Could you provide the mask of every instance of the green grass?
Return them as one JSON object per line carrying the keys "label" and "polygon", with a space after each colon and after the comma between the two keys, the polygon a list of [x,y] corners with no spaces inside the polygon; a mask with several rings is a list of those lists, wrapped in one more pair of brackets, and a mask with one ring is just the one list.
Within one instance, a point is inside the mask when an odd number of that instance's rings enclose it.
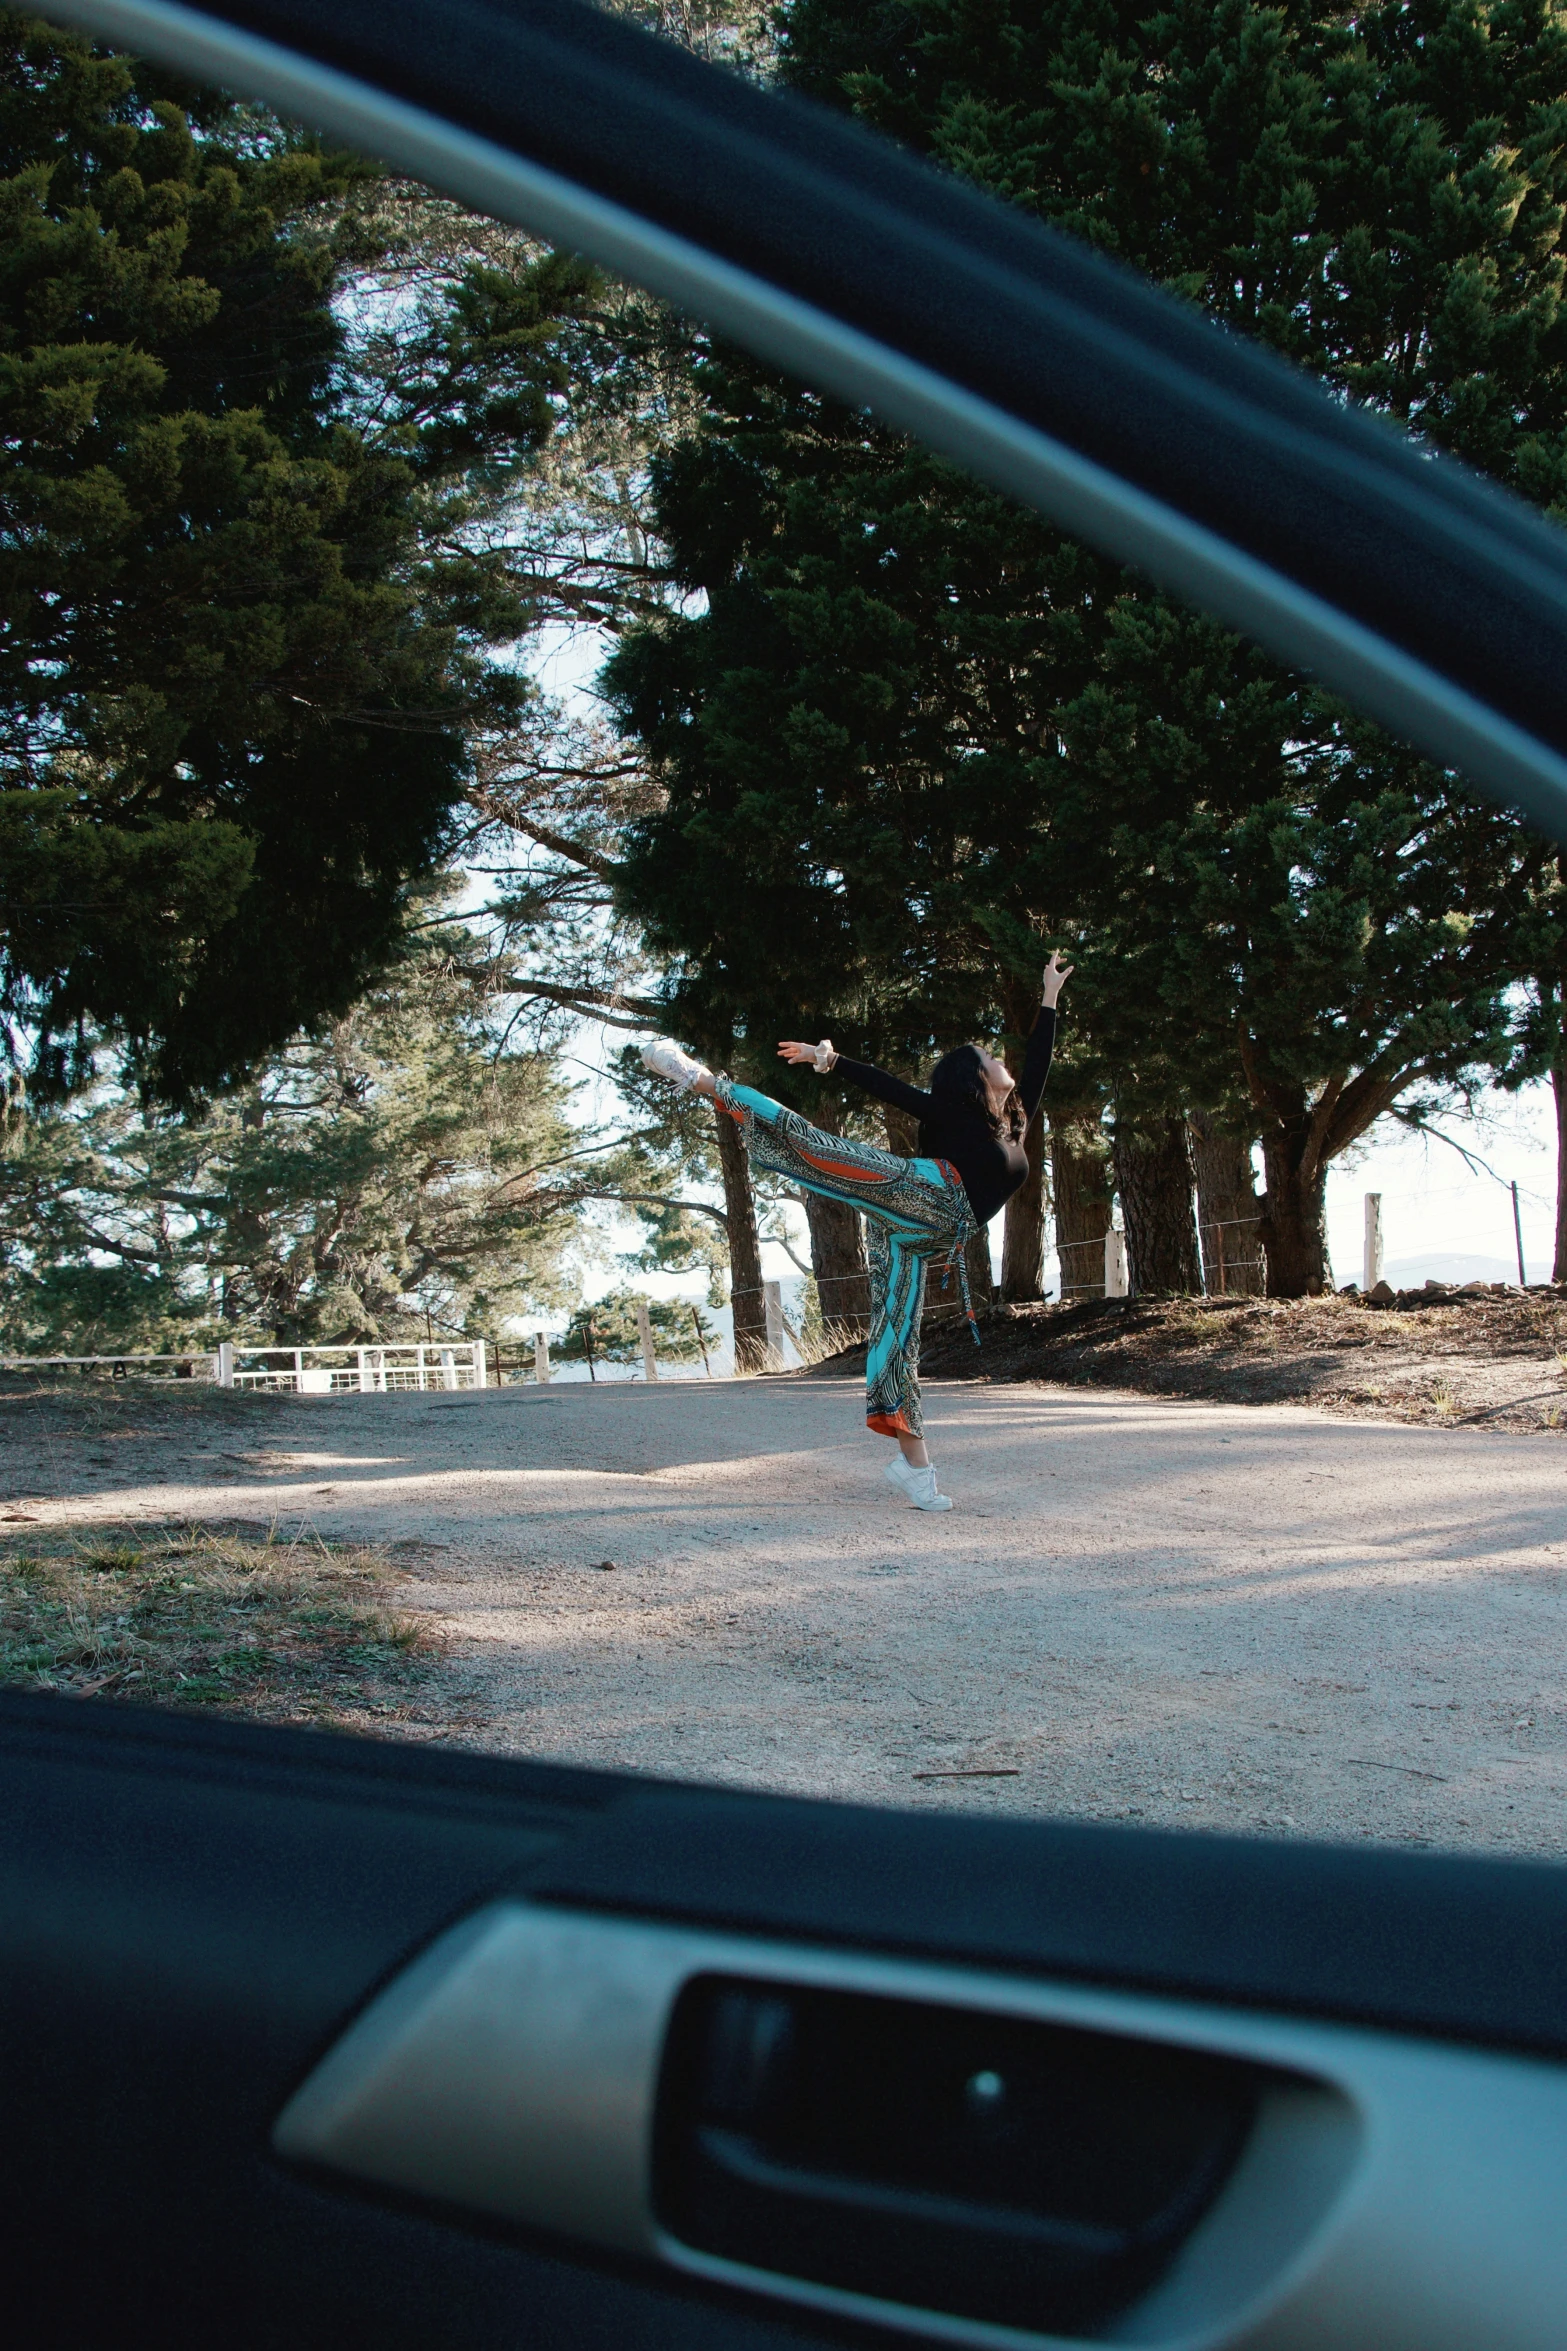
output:
{"label": "green grass", "polygon": [[364,1548],[331,1548],[317,1540],[247,1539],[194,1529],[160,1532],[138,1542],[81,1536],[0,1553],[0,1682],[11,1687],[187,1706],[210,1706],[279,1719],[382,1727],[408,1705],[439,1663],[442,1644],[426,1623],[389,1608],[384,1593],[395,1572],[380,1555]]}

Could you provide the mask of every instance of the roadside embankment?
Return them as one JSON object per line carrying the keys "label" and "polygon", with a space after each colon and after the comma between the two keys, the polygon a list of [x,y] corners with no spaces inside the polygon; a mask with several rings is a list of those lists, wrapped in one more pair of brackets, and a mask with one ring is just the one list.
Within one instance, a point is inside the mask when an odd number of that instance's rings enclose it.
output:
{"label": "roadside embankment", "polygon": [[[1522,1289],[1476,1286],[1391,1293],[1386,1304],[1344,1294],[1289,1302],[1255,1298],[1121,1299],[996,1307],[981,1313],[979,1349],[961,1321],[937,1321],[926,1332],[922,1369],[934,1378],[1112,1387],[1171,1397],[1245,1404],[1299,1404],[1357,1418],[1507,1432],[1567,1433],[1567,1284]],[[840,1376],[858,1370],[864,1355],[853,1349],[829,1358],[802,1377]]]}

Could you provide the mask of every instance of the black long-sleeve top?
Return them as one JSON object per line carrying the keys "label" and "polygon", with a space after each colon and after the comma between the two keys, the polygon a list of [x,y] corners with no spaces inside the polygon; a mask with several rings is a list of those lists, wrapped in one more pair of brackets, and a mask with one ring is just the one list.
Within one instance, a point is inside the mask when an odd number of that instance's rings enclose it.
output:
{"label": "black long-sleeve top", "polygon": [[[978,1221],[986,1225],[1027,1179],[1027,1159],[1022,1143],[995,1134],[977,1105],[953,1108],[875,1067],[839,1055],[833,1070],[879,1100],[920,1119],[920,1156],[947,1160],[957,1171]],[[1028,1124],[1036,1114],[1050,1068],[1055,1034],[1055,1009],[1042,1005],[1029,1040],[1017,1089]]]}

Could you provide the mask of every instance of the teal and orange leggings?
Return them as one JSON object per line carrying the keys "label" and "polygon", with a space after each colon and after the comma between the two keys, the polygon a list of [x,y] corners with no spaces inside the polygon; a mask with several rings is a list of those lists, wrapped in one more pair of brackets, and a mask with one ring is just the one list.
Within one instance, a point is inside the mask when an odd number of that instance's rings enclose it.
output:
{"label": "teal and orange leggings", "polygon": [[974,1213],[957,1175],[944,1161],[905,1158],[817,1129],[797,1113],[760,1092],[720,1077],[717,1082],[718,1105],[742,1125],[752,1164],[804,1190],[852,1207],[866,1218],[873,1318],[867,1354],[867,1426],[890,1437],[919,1437],[922,1427],[918,1363],[921,1318],[927,1266],[936,1259],[962,1274],[962,1249],[975,1229]]}

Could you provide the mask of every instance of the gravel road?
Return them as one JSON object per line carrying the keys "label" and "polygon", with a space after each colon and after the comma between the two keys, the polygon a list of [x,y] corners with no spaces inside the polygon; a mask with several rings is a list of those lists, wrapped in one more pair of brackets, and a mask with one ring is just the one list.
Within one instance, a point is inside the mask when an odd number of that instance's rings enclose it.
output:
{"label": "gravel road", "polygon": [[509,1752],[864,1800],[1567,1854],[1567,1476],[1553,1440],[1334,1420],[1300,1408],[1211,1406],[1027,1386],[931,1386],[928,1432],[954,1511],[913,1513],[881,1481],[885,1444],[862,1433],[858,1390],[848,1381],[787,1379],[343,1399],[225,1397],[144,1426],[62,1422],[5,1461],[8,1525],[184,1518],[300,1525],[385,1546],[407,1567],[405,1600],[450,1628],[456,1736]]}

